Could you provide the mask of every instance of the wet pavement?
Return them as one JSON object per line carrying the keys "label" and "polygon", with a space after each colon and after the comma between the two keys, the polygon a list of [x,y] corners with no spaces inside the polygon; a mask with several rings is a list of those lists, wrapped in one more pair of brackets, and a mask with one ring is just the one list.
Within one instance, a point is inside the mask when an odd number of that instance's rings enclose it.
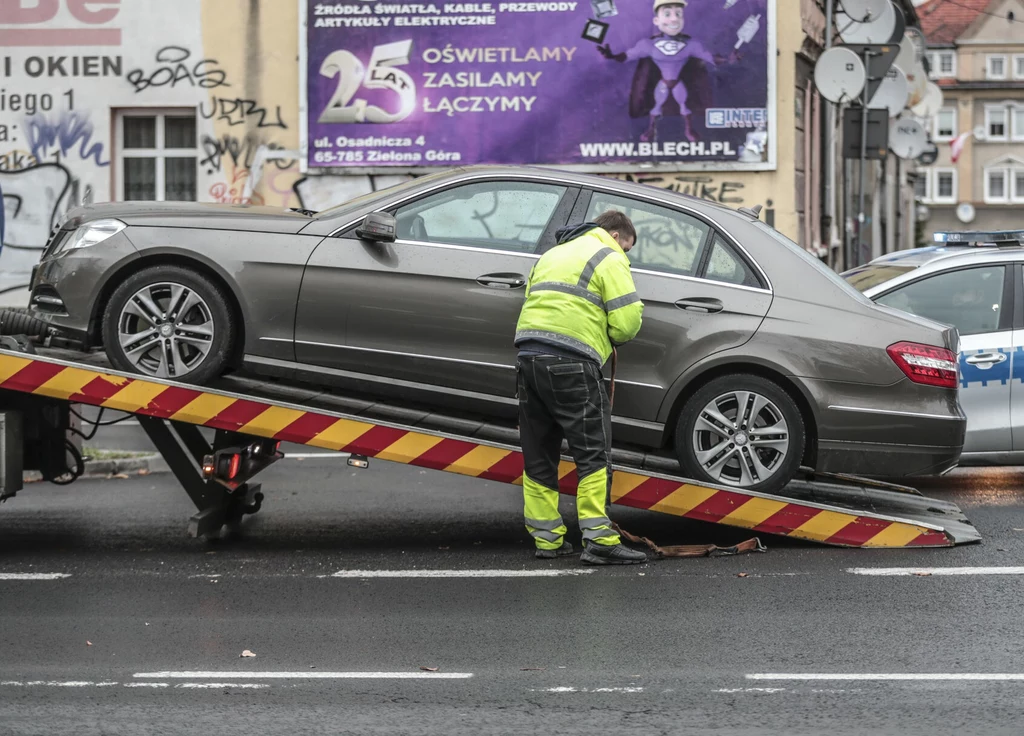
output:
{"label": "wet pavement", "polygon": [[[299,457],[282,461],[264,473],[265,507],[232,538],[208,542],[186,537],[191,504],[170,475],[82,480],[66,488],[34,483],[0,508],[0,734],[280,733],[425,734],[589,733],[708,734],[1019,733],[1024,709],[1024,491],[1020,469],[963,470],[918,484],[925,493],[959,504],[985,537],[981,544],[945,550],[838,550],[768,536],[765,554],[720,558],[667,560],[614,570],[582,568],[576,557],[537,562],[519,522],[521,500],[515,487],[381,462],[356,471],[339,458]],[[614,518],[632,531],[666,544],[736,543],[749,533],[629,509],[615,509]],[[146,442],[130,424],[99,440]],[[572,524],[571,498],[564,498],[564,514]]]}

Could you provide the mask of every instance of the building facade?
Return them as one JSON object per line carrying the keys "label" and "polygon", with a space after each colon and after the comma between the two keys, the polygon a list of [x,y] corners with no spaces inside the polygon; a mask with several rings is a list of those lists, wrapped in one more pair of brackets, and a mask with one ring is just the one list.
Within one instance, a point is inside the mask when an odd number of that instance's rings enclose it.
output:
{"label": "building facade", "polygon": [[[305,167],[302,128],[306,102],[301,80],[303,0],[108,0],[101,5],[73,0],[9,0],[0,4],[0,179],[7,224],[0,260],[0,291],[20,296],[52,225],[69,209],[81,203],[127,200],[176,200],[320,209],[416,174],[399,168],[367,174]],[[831,264],[842,236],[842,209],[831,225],[823,222],[821,163],[835,137],[823,129],[824,105],[813,84],[813,65],[824,46],[825,8],[820,0],[768,0],[773,52],[769,133],[774,136],[775,167],[759,171],[682,164],[653,171],[642,166],[609,174],[736,206],[763,206],[762,218]],[[898,205],[874,196],[871,225],[883,235]]]}
{"label": "building facade", "polygon": [[918,199],[925,207],[921,224],[922,241],[930,242],[935,232],[960,229],[992,230],[1024,228],[1019,209],[1024,202],[1024,4],[1016,0],[965,0],[957,5],[933,0],[918,8],[929,43],[930,74],[944,92],[944,105],[932,122],[931,134],[940,152],[935,164],[923,168],[915,186]]}

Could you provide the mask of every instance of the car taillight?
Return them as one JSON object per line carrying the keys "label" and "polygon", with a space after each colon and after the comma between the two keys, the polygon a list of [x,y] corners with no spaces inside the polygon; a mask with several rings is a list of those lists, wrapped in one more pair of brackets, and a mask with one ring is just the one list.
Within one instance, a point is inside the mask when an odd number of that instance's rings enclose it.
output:
{"label": "car taillight", "polygon": [[958,384],[958,365],[956,356],[947,349],[907,342],[901,342],[887,347],[887,353],[908,378],[916,383],[947,388],[956,388]]}

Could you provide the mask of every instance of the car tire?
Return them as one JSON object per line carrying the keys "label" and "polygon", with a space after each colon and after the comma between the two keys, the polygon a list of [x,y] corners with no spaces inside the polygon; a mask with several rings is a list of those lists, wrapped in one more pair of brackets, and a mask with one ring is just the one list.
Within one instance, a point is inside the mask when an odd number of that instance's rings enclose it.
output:
{"label": "car tire", "polygon": [[[103,343],[109,359],[116,368],[129,372],[194,384],[202,384],[224,372],[230,360],[237,330],[233,314],[223,290],[203,274],[178,266],[159,266],[144,269],[129,277],[114,290],[103,314]],[[172,298],[177,298],[180,314],[171,308]]]}
{"label": "car tire", "polygon": [[[687,401],[679,415],[675,436],[676,451],[684,476],[700,482],[770,493],[780,490],[794,477],[801,464],[806,444],[805,426],[801,412],[793,398],[777,384],[760,376],[748,374],[732,374],[714,379],[696,391]],[[741,401],[745,401],[748,412],[754,412],[752,421],[736,421]],[[752,428],[757,438],[747,434]],[[740,464],[741,458],[746,466],[745,470]],[[711,430],[712,422],[718,429]]]}

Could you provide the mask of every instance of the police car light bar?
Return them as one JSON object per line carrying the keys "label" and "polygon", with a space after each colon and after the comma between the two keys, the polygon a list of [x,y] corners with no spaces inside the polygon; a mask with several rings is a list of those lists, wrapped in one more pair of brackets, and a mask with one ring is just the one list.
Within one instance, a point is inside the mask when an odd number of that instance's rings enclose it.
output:
{"label": "police car light bar", "polygon": [[961,245],[978,246],[1015,247],[1024,245],[1024,230],[1020,231],[974,231],[936,232],[933,236],[934,242]]}

